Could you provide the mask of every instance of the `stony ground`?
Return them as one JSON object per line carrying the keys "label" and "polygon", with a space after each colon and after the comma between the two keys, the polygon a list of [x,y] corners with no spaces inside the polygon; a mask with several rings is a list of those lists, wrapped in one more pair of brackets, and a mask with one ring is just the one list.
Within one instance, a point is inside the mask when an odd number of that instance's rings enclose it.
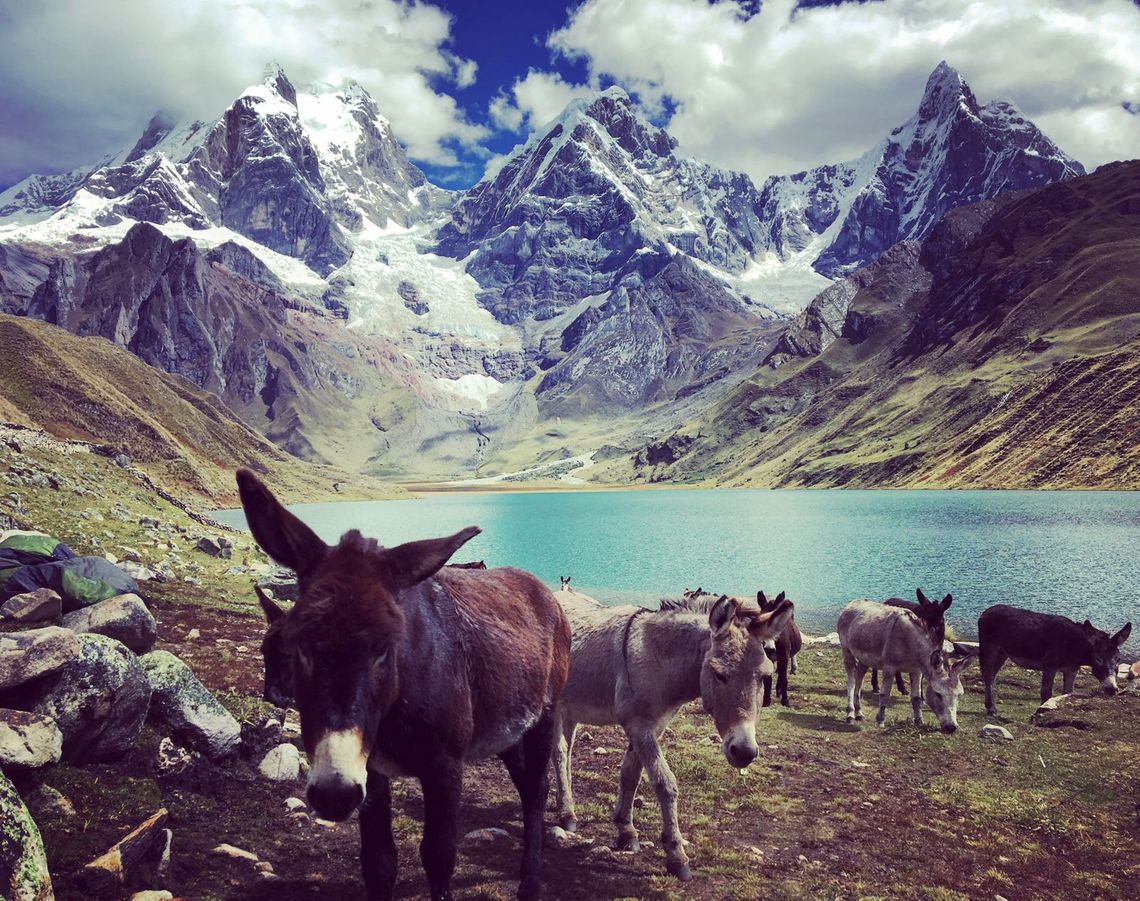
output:
{"label": "stony ground", "polygon": [[[759,723],[761,758],[743,773],[728,767],[697,704],[685,709],[665,736],[664,747],[681,786],[680,810],[697,878],[686,886],[664,876],[655,801],[643,783],[644,806],[636,813],[645,847],[638,856],[601,851],[614,839],[608,813],[614,800],[622,736],[615,728],[586,727],[574,758],[581,841],[548,851],[548,897],[553,899],[958,898],[1140,898],[1140,691],[1109,698],[1096,695],[1092,677],[1082,676],[1067,719],[1077,725],[1046,729],[1028,724],[1037,703],[1037,675],[1007,668],[1001,682],[1001,717],[985,717],[976,670],[967,677],[957,736],[909,725],[909,703],[895,701],[886,729],[844,725],[841,661],[835,648],[807,648],[792,683],[792,707],[765,709]],[[257,774],[255,756],[222,769],[200,768],[176,779],[158,777],[155,762],[161,735],[148,726],[131,756],[117,764],[50,768],[36,778],[67,796],[77,813],[38,815],[59,899],[85,898],[74,873],[160,807],[168,807],[174,836],[171,889],[186,898],[340,899],[364,897],[358,877],[356,823],[330,825],[287,811],[285,799],[303,793],[301,783],[272,783]],[[163,647],[183,657],[238,718],[255,728],[272,712],[259,698],[261,620],[252,614],[248,584],[264,561],[236,535],[236,559],[218,560],[194,549],[195,532],[219,533],[144,490],[111,462],[92,456],[66,460],[35,449],[19,466],[56,467],[67,474],[63,486],[9,483],[16,500],[0,491],[0,513],[52,531],[81,551],[118,554],[131,547],[150,565],[170,559],[168,582],[146,584]],[[517,800],[498,762],[469,768],[461,829],[503,828],[508,836],[463,844],[454,886],[459,899],[513,899],[520,830]],[[399,897],[427,897],[418,859],[420,797],[415,783],[397,788],[396,823],[401,859]],[[271,862],[278,878],[263,881],[248,862],[214,856],[211,849],[226,841]],[[977,735],[990,720],[1003,724],[1014,734],[1013,742],[990,743]],[[146,515],[159,519],[159,528],[137,524]]]}

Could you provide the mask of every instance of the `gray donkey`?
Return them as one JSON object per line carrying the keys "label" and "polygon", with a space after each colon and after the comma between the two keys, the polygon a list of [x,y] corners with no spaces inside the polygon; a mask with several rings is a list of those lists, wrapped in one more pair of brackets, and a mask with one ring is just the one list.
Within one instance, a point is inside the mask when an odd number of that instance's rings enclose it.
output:
{"label": "gray donkey", "polygon": [[953,734],[957,728],[957,704],[962,692],[960,674],[973,658],[973,650],[955,644],[956,653],[966,655],[954,661],[932,637],[925,623],[909,610],[857,599],[845,607],[838,620],[838,629],[847,675],[847,723],[862,720],[861,703],[862,682],[868,669],[874,667],[883,671],[876,724],[883,726],[894,677],[898,671],[909,674],[911,702],[915,725],[922,725],[920,688],[922,678],[926,678],[926,702],[938,718],[942,731]]}
{"label": "gray donkey", "polygon": [[622,725],[629,742],[622,761],[618,797],[613,817],[618,833],[618,850],[639,850],[638,833],[632,822],[633,802],[643,769],[647,772],[661,808],[663,831],[661,838],[668,872],[684,881],[691,878],[677,811],[678,785],[659,744],[660,736],[683,704],[700,697],[716,725],[725,758],[735,768],[747,767],[759,754],[754,731],[760,679],[774,671],[764,652],[763,643],[781,632],[793,615],[794,607],[788,600],[766,613],[728,597],[663,602],[660,611],[631,606],[607,608],[580,592],[555,592],[572,625],[571,671],[557,710],[558,738],[554,756],[559,823],[570,832],[576,829],[570,766],[576,724]]}

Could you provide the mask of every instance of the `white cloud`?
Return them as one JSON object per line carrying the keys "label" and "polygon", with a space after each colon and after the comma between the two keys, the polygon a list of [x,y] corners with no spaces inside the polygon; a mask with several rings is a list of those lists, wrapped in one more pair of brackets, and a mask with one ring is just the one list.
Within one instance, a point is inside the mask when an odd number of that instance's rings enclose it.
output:
{"label": "white cloud", "polygon": [[152,113],[160,108],[178,116],[216,117],[245,86],[259,81],[266,61],[277,61],[297,85],[351,77],[364,84],[416,159],[447,165],[456,163],[456,147],[476,147],[488,133],[485,125],[469,122],[446,87],[468,87],[476,78],[476,64],[448,50],[452,19],[436,6],[403,0],[325,0],[319,4],[301,0],[118,0],[114,2],[5,4],[0,9],[0,116],[8,133],[0,152],[0,184],[29,171],[80,165],[135,139]]}
{"label": "white cloud", "polygon": [[540,127],[554,118],[575,98],[592,96],[597,86],[575,85],[567,82],[558,74],[530,69],[526,76],[513,82],[509,95],[500,93],[490,104],[489,112],[492,120],[497,126],[514,132],[524,127],[533,129]]}
{"label": "white cloud", "polygon": [[994,97],[1010,97],[1062,147],[1091,167],[1112,159],[1136,156],[1140,146],[1140,118],[1121,109],[1121,101],[1140,98],[1140,11],[1128,0],[1093,0],[1077,5],[1061,0],[901,0],[796,10],[794,0],[765,0],[758,15],[750,16],[734,0],[586,0],[548,40],[553,51],[586,62],[591,80],[612,79],[636,93],[652,112],[667,98],[677,106],[668,128],[687,152],[719,165],[748,172],[757,178],[857,156],[915,111],[926,77],[942,58],[961,70],[982,102]]}

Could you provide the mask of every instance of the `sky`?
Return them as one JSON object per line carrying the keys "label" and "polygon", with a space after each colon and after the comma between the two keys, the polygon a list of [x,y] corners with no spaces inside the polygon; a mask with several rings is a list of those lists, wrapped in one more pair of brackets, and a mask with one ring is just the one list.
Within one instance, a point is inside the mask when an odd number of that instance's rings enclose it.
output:
{"label": "sky", "polygon": [[7,0],[0,0],[0,187],[34,172],[63,172],[132,145],[155,111],[176,118],[214,118],[273,61],[283,66],[296,85],[356,79],[370,91],[413,158],[438,185],[465,187],[573,99],[619,83],[653,121],[668,128],[687,153],[719,166],[747,172],[754,180],[859,156],[915,111],[929,72],[944,58],[962,73],[980,99],[1010,98],[1056,142],[1088,167],[1140,154],[1140,3],[1130,0],[587,0],[567,4],[542,0]]}

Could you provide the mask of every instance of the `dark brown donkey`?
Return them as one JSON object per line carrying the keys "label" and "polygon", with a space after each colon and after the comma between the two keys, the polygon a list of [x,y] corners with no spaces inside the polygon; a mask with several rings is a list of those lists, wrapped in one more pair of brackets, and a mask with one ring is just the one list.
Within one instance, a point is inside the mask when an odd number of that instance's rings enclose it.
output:
{"label": "dark brown donkey", "polygon": [[[776,654],[776,692],[781,705],[791,707],[788,692],[788,680],[789,670],[794,674],[796,670],[795,658],[802,646],[802,635],[793,615],[787,624],[774,640],[774,647]],[[774,600],[769,601],[763,591],[758,591],[757,602],[761,613],[773,612],[785,603],[785,593],[781,592]],[[763,680],[763,707],[770,706],[772,691],[772,675],[764,675]]]}
{"label": "dark brown donkey", "polygon": [[457,820],[465,762],[497,754],[504,762],[522,799],[524,842],[519,898],[537,898],[541,892],[543,820],[554,731],[553,711],[568,676],[570,625],[547,587],[534,576],[515,569],[474,570],[443,568],[448,558],[480,530],[472,526],[452,536],[385,548],[351,530],[332,548],[285,508],[253,474],[243,469],[236,474],[242,503],[253,537],[275,561],[298,572],[299,600],[290,612],[279,613],[270,630],[274,646],[268,649],[289,661],[305,747],[312,760],[306,796],[318,816],[341,821],[359,808],[363,878],[369,899],[391,899],[398,869],[391,823],[390,777],[417,777],[423,790],[424,830],[420,853],[433,901],[448,899],[456,855]]}
{"label": "dark brown donkey", "polygon": [[[884,601],[885,605],[908,610],[918,616],[925,626],[931,639],[940,648],[945,640],[945,612],[952,603],[952,595],[947,594],[941,602],[930,602],[921,589],[916,589],[917,602],[896,598],[891,598]],[[899,692],[905,695],[907,690],[903,682],[902,671],[895,674],[895,679]],[[879,692],[878,669],[872,669],[871,688],[875,693]]]}

